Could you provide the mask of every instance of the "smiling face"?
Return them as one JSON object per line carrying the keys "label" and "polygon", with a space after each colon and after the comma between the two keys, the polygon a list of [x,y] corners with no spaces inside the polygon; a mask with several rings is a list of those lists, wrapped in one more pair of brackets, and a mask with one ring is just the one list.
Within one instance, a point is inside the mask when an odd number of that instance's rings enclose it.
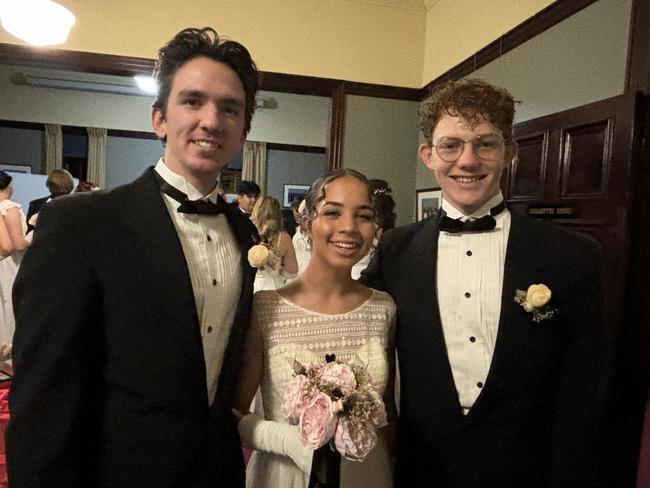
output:
{"label": "smiling face", "polygon": [[[467,215],[477,210],[500,191],[500,181],[504,165],[510,163],[516,154],[516,144],[512,143],[502,144],[494,160],[487,160],[479,158],[473,151],[471,142],[466,142],[463,151],[456,161],[448,162],[441,159],[435,148],[428,144],[422,144],[419,149],[419,156],[426,166],[433,171],[440,186],[445,199],[458,210]],[[444,114],[440,119],[433,130],[432,139],[434,146],[443,138],[454,138],[464,140],[473,140],[479,136],[484,137],[491,135],[503,139],[503,132],[484,118],[480,118],[478,125],[473,125],[461,117]]]}
{"label": "smiling face", "polygon": [[324,189],[325,198],[316,205],[316,214],[310,224],[310,234],[312,242],[312,260],[319,260],[330,266],[338,268],[350,268],[364,256],[368,253],[374,234],[374,213],[370,202],[368,186],[356,177],[347,175],[333,180]]}
{"label": "smiling face", "polygon": [[206,57],[197,57],[183,64],[174,74],[165,114],[158,107],[152,110],[152,123],[155,133],[162,139],[166,139],[164,158],[166,165],[174,172],[184,177],[198,189],[207,193],[212,189],[221,171],[242,147],[245,136],[245,93],[244,88],[236,73],[225,64]]}

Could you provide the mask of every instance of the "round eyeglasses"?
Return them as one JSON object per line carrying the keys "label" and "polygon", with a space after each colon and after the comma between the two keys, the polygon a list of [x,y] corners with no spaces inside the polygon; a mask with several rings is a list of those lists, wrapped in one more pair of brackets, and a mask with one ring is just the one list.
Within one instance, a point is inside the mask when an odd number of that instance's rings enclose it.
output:
{"label": "round eyeglasses", "polygon": [[506,140],[495,135],[487,135],[485,136],[479,136],[474,139],[470,139],[465,140],[458,138],[444,137],[438,140],[436,145],[432,144],[440,158],[446,162],[454,162],[460,158],[464,151],[465,143],[470,143],[474,154],[481,159],[488,161],[494,161],[498,159],[500,155],[500,151],[505,141]]}

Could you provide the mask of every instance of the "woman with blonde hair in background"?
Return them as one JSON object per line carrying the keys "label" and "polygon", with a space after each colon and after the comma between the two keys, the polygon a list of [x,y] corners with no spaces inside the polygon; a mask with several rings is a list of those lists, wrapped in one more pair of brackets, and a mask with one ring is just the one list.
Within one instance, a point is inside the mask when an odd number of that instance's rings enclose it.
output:
{"label": "woman with blonde hair in background", "polygon": [[294,277],[298,270],[296,257],[291,238],[283,228],[281,210],[279,201],[273,197],[265,196],[257,200],[251,215],[252,222],[256,225],[262,243],[267,246],[274,256],[264,267],[258,270],[254,285],[254,290],[275,290],[285,285],[286,279]]}

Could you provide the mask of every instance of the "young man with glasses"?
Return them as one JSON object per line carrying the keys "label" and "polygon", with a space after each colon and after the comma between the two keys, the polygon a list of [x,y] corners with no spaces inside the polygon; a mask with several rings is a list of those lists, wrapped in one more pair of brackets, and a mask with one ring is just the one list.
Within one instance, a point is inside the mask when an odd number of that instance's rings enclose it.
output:
{"label": "young man with glasses", "polygon": [[361,281],[390,293],[398,305],[397,345],[401,392],[395,486],[430,486],[456,488],[587,487],[598,486],[596,473],[602,399],[600,388],[600,279],[598,246],[589,239],[508,211],[499,186],[503,169],[518,154],[512,131],[514,100],[508,92],[476,79],[448,83],[434,92],[422,109],[420,127],[426,140],[419,148],[420,158],[434,174],[443,192],[442,208],[431,218],[386,233]]}

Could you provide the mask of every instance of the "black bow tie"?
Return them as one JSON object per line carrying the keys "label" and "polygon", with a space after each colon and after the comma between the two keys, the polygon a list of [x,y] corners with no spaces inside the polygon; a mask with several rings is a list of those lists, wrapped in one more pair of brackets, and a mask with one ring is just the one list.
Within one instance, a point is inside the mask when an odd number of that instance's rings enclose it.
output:
{"label": "black bow tie", "polygon": [[450,233],[473,232],[477,232],[493,230],[496,225],[495,215],[497,215],[506,208],[504,200],[501,203],[490,210],[490,214],[474,220],[464,222],[459,219],[453,219],[447,216],[443,209],[440,214],[442,215],[439,227],[440,230]]}
{"label": "black bow tie", "polygon": [[161,192],[164,193],[180,203],[180,205],[177,209],[178,213],[211,215],[218,215],[225,212],[227,205],[219,198],[216,204],[206,200],[189,200],[186,194],[169,184],[155,171],[153,171],[154,178],[158,185]]}

